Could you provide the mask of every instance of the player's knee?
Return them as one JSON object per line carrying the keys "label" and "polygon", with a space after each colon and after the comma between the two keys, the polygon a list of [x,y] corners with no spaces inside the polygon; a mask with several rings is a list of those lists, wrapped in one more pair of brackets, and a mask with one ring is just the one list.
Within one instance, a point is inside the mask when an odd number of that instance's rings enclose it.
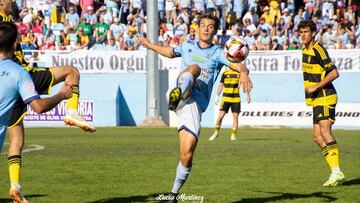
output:
{"label": "player's knee", "polygon": [[192,162],[193,153],[189,152],[190,153],[182,153],[181,156],[181,161],[185,167],[190,166]]}
{"label": "player's knee", "polygon": [[201,69],[197,64],[193,64],[188,66],[187,71],[191,73],[194,77],[195,78],[196,78],[200,75],[201,71]]}
{"label": "player's knee", "polygon": [[80,74],[79,70],[75,67],[74,66],[70,66],[71,71],[71,75],[72,73],[76,78],[80,78]]}
{"label": "player's knee", "polygon": [[313,135],[313,140],[316,144],[321,145],[324,141],[322,135],[318,134],[319,135]]}
{"label": "player's knee", "polygon": [[320,141],[320,136],[313,136],[313,140],[315,143],[319,143]]}

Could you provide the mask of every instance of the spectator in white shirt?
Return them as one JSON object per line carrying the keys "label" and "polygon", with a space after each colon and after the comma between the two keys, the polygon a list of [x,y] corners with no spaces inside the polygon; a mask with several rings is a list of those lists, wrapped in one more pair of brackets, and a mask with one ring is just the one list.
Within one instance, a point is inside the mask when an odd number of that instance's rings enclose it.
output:
{"label": "spectator in white shirt", "polygon": [[98,21],[96,14],[94,12],[94,8],[92,6],[88,6],[87,11],[88,12],[84,14],[84,18],[86,18],[89,23],[93,26],[95,26]]}
{"label": "spectator in white shirt", "polygon": [[243,24],[245,24],[245,19],[250,19],[251,21],[251,23],[255,24],[253,25],[258,25],[259,21],[259,17],[255,11],[255,8],[252,7],[244,16],[243,19]]}
{"label": "spectator in white shirt", "polygon": [[252,50],[256,50],[255,39],[253,35],[251,34],[250,30],[247,30],[246,28],[245,32],[246,36],[245,35],[244,39],[247,43],[249,45],[249,49]]}
{"label": "spectator in white shirt", "polygon": [[257,31],[257,30],[256,26],[252,23],[251,22],[251,21],[248,17],[246,20],[245,18],[245,22],[244,26],[245,24],[245,29],[251,31],[249,32],[253,35],[256,35]]}
{"label": "spectator in white shirt", "polygon": [[70,6],[69,11],[69,13],[67,13],[65,19],[66,17],[66,30],[73,29],[77,27],[79,23],[80,20],[79,17],[78,13],[75,12],[75,6]]}
{"label": "spectator in white shirt", "polygon": [[120,19],[116,17],[115,19],[114,17],[114,23],[110,25],[109,33],[111,38],[113,38],[117,41],[122,37],[124,32],[127,30],[126,25],[122,24],[120,24]]}

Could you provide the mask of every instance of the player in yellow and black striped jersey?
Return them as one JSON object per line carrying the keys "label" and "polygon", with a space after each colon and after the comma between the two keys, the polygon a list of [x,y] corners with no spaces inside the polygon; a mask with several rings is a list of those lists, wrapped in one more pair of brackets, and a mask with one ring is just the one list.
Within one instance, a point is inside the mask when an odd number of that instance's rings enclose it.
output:
{"label": "player in yellow and black striped jersey", "polygon": [[[78,113],[79,91],[79,83],[80,75],[78,69],[73,66],[63,66],[47,68],[33,68],[27,64],[23,55],[19,38],[15,51],[13,61],[17,63],[27,70],[30,74],[34,83],[36,91],[40,94],[49,94],[50,90],[52,86],[61,82],[64,82],[71,87],[73,93],[71,98],[67,100],[67,114],[64,119],[65,124],[76,126],[91,132],[95,131],[95,128],[86,122]],[[10,196],[14,201],[21,202],[27,202],[21,193],[20,179],[21,157],[21,153],[24,142],[24,128],[22,120],[27,111],[25,104],[20,97],[12,109],[9,120],[9,138],[10,142],[8,152],[9,175],[11,184],[10,192]],[[0,22],[8,22],[12,21],[10,16],[13,12],[13,4],[12,0],[0,0]]]}
{"label": "player in yellow and black striped jersey", "polygon": [[304,81],[306,104],[313,107],[313,139],[322,150],[322,152],[332,172],[328,180],[322,186],[329,187],[336,186],[346,179],[344,175],[340,170],[338,146],[332,132],[332,126],[335,121],[335,108],[337,101],[337,94],[334,86],[332,83],[339,75],[339,74],[335,65],[330,58],[325,48],[318,42],[314,40],[316,33],[316,25],[312,20],[300,22],[299,26],[301,39],[303,44],[302,57],[302,66]]}
{"label": "player in yellow and black striped jersey", "polygon": [[[21,42],[19,38],[18,39],[16,44],[14,56],[12,60],[20,65],[28,71],[31,71],[32,69],[32,67],[28,65],[28,64],[25,60],[25,58],[22,51],[21,46]],[[11,17],[6,15],[2,13],[0,13],[0,22],[12,22],[12,21]]]}
{"label": "player in yellow and black striped jersey", "polygon": [[[240,73],[232,70],[233,69],[227,69],[221,76],[220,84],[218,88],[216,97],[215,102],[217,104],[219,99],[219,95],[223,92],[219,111],[219,115],[216,122],[215,132],[213,134],[209,139],[211,141],[218,137],[222,121],[225,115],[229,111],[230,107],[233,115],[233,123],[231,133],[231,140],[234,141],[236,140],[236,137],[238,125],[238,117],[241,109],[239,89],[239,83]],[[248,94],[247,97],[248,103],[250,102],[250,98]]]}

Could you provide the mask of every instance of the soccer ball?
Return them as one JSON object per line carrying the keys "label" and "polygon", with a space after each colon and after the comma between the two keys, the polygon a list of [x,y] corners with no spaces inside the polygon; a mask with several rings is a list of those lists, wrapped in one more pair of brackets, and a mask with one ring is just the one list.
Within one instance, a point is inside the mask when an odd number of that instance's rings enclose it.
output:
{"label": "soccer ball", "polygon": [[227,59],[228,60],[233,63],[239,63],[245,59],[248,56],[249,52],[249,47],[246,41],[245,40],[234,37],[232,37],[225,43],[224,50],[225,56]]}

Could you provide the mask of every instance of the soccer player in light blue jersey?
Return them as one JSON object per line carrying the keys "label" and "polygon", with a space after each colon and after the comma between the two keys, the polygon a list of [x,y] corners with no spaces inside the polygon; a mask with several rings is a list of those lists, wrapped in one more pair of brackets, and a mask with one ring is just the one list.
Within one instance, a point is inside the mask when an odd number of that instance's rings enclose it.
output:
{"label": "soccer player in light blue jersey", "polygon": [[[33,110],[38,113],[43,113],[55,107],[59,102],[72,96],[72,91],[71,86],[65,85],[60,89],[59,93],[51,97],[42,100],[35,89],[35,87],[30,75],[26,70],[16,63],[12,61],[16,39],[18,34],[16,25],[10,22],[1,22],[0,27],[0,99],[0,152],[5,138],[10,112],[18,98],[20,96],[25,103],[30,105]],[[12,183],[10,191],[10,196],[14,202],[27,203],[26,199],[22,196],[19,181],[15,182],[11,181]],[[10,177],[11,180],[14,177]]]}
{"label": "soccer player in light blue jersey", "polygon": [[178,57],[182,57],[181,66],[181,72],[178,77],[176,82],[170,87],[167,95],[167,99],[169,104],[169,109],[174,111],[177,115],[179,119],[179,124],[178,131],[180,142],[180,160],[176,172],[176,177],[171,192],[172,198],[175,198],[188,177],[192,166],[192,161],[200,132],[200,127],[201,115],[207,108],[210,99],[213,86],[220,70],[223,66],[227,66],[236,71],[240,72],[240,84],[245,92],[249,93],[252,88],[252,83],[248,76],[249,71],[243,64],[239,63],[235,64],[230,62],[226,59],[222,49],[212,43],[213,38],[219,28],[220,22],[218,18],[209,14],[204,14],[199,21],[199,42],[193,42],[187,41],[183,43],[176,48],[166,47],[151,43],[148,39],[144,38],[140,40],[142,45],[164,56],[171,58]]}

